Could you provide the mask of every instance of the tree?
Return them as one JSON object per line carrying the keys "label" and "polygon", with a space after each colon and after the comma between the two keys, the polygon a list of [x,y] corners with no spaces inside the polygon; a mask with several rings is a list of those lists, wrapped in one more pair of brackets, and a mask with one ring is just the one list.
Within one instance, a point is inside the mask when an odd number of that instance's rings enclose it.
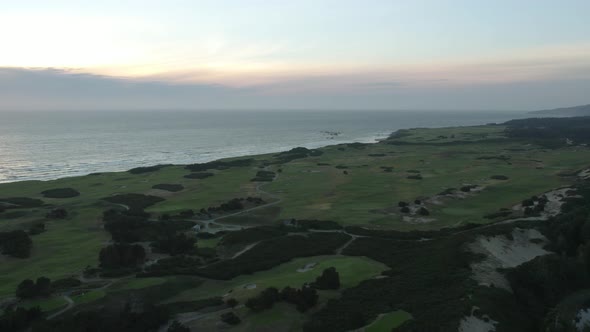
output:
{"label": "tree", "polygon": [[233,298],[231,298],[226,301],[226,305],[233,309],[234,308],[238,305],[239,302],[235,299]]}
{"label": "tree", "polygon": [[176,320],[172,322],[172,323],[167,330],[167,332],[190,332],[190,329],[182,324]]}
{"label": "tree", "polygon": [[103,268],[122,268],[135,267],[140,264],[145,260],[145,251],[143,247],[139,245],[119,244],[114,244],[106,247],[101,250],[99,255],[100,265]]}
{"label": "tree", "polygon": [[323,271],[322,275],[316,278],[315,282],[312,284],[315,288],[323,290],[328,289],[340,289],[340,283],[339,274],[334,267],[329,267]]}
{"label": "tree", "polygon": [[51,281],[49,278],[45,277],[41,277],[37,279],[36,283],[36,287],[37,295],[40,296],[49,296],[51,293]]}
{"label": "tree", "polygon": [[29,279],[23,280],[17,287],[16,292],[16,296],[23,299],[36,297],[41,296],[48,296],[52,293],[51,280],[45,277],[41,277],[37,279],[36,283]]}
{"label": "tree", "polygon": [[51,219],[65,219],[68,215],[68,211],[63,208],[55,208],[46,214],[46,218]]}
{"label": "tree", "polygon": [[4,232],[0,232],[0,252],[3,254],[8,255],[19,258],[29,258],[32,245],[32,241],[29,236],[25,231],[21,230],[15,230],[17,231]]}
{"label": "tree", "polygon": [[427,216],[431,214],[429,212],[426,208],[422,207],[421,207],[418,212],[419,214],[423,216]]}
{"label": "tree", "polygon": [[228,313],[223,313],[221,316],[221,320],[225,323],[232,325],[236,325],[240,323],[241,321],[239,317],[233,312],[226,312]]}
{"label": "tree", "polygon": [[271,308],[280,298],[279,294],[278,289],[274,288],[275,287],[270,287],[261,292],[258,296],[248,299],[245,304],[251,310],[256,312],[265,310]]}
{"label": "tree", "polygon": [[34,281],[30,279],[24,279],[17,287],[16,292],[16,296],[22,299],[32,298],[36,296],[36,289]]}

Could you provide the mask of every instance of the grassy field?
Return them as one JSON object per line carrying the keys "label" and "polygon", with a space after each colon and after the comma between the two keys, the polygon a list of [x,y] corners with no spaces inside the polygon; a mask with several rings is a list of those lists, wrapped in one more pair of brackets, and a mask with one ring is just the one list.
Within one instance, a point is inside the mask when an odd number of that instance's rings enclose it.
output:
{"label": "grassy field", "polygon": [[396,311],[382,315],[371,324],[364,329],[364,332],[390,332],[394,328],[399,326],[406,321],[412,318],[410,314],[404,311]]}
{"label": "grassy field", "polygon": [[[346,288],[354,286],[361,281],[378,275],[387,268],[385,265],[364,257],[324,256],[318,256],[297,259],[278,266],[270,270],[237,277],[229,281],[218,281],[208,280],[202,286],[184,291],[167,302],[187,301],[215,296],[223,296],[224,294],[241,301],[256,295],[265,288],[274,287],[281,289],[286,286],[301,287],[304,283],[314,281],[327,267],[335,267],[340,275],[341,287]],[[318,263],[313,269],[305,272],[296,272],[301,268],[310,263]],[[257,286],[254,288],[247,287],[253,285]]]}
{"label": "grassy field", "polygon": [[[32,237],[33,247],[31,258],[21,259],[0,256],[0,298],[12,296],[19,281],[45,276],[55,279],[79,274],[86,266],[97,266],[98,251],[108,243],[110,236],[102,228],[101,213],[113,205],[100,199],[114,194],[137,193],[159,196],[166,200],[147,208],[155,215],[216,206],[235,197],[257,196],[271,202],[281,199],[278,204],[218,221],[247,226],[277,223],[281,220],[295,218],[327,219],[346,225],[359,225],[373,229],[424,230],[460,225],[466,223],[488,223],[482,216],[514,205],[531,196],[572,183],[576,178],[559,175],[590,167],[590,148],[578,146],[549,149],[523,142],[504,138],[502,126],[478,126],[472,127],[404,130],[394,138],[375,144],[329,146],[321,149],[322,155],[298,159],[282,164],[273,163],[277,160],[273,155],[254,156],[255,162],[250,166],[213,170],[214,176],[204,179],[188,179],[183,177],[191,172],[180,166],[168,166],[154,172],[139,174],[119,172],[68,178],[51,181],[34,181],[0,184],[0,197],[26,197],[42,199],[46,205],[38,208],[14,209],[0,214],[0,231],[28,228],[32,223],[45,222],[47,231]],[[258,290],[270,286],[299,285],[315,278],[327,262],[336,266],[346,287],[379,273],[384,267],[366,259],[345,259],[337,257],[316,258],[320,265],[308,273],[292,272],[312,259],[295,260],[271,270],[237,278],[229,282],[208,282],[209,286],[188,290],[178,296],[176,300],[222,295],[231,289],[241,298],[251,294],[240,286],[256,282]],[[430,215],[427,220],[407,220],[399,210],[397,202],[429,199],[447,188],[458,188],[467,184],[481,185],[484,190],[461,199],[455,198],[442,199],[439,204],[427,204]],[[57,188],[72,188],[80,192],[80,196],[60,199],[44,197],[40,192]],[[257,187],[257,183],[250,181],[266,165],[266,170],[280,172],[276,180]],[[44,216],[53,207],[65,207],[70,215],[64,220],[48,220]],[[180,184],[185,188],[177,192],[152,189],[155,184]],[[129,289],[141,288],[159,280],[129,282]],[[219,239],[199,240],[198,247],[216,247]],[[490,180],[493,175],[506,175],[509,180]],[[420,173],[421,179],[407,178]]]}

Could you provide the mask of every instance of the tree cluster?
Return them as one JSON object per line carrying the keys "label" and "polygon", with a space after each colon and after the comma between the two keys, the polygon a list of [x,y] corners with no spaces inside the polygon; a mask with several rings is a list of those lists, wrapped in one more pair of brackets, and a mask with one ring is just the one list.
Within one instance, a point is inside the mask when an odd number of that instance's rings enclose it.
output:
{"label": "tree cluster", "polygon": [[5,232],[0,232],[0,253],[18,258],[26,258],[30,257],[32,246],[32,241],[29,236],[25,231],[21,230],[17,230],[13,231]]}
{"label": "tree cluster", "polygon": [[249,298],[244,305],[254,312],[258,312],[269,309],[277,302],[282,301],[295,305],[298,311],[303,312],[316,305],[318,300],[317,290],[307,285],[305,285],[299,289],[298,289],[287,286],[280,291],[276,288],[272,287],[263,290],[258,296]]}
{"label": "tree cluster", "polygon": [[340,279],[339,274],[334,267],[329,267],[323,271],[322,275],[318,276],[312,284],[313,287],[322,290],[327,290],[331,289],[335,290],[340,288]]}
{"label": "tree cluster", "polygon": [[16,292],[16,296],[22,299],[25,299],[37,297],[43,297],[48,296],[52,293],[51,280],[45,277],[40,277],[35,282],[29,279],[23,280],[17,287]]}
{"label": "tree cluster", "polygon": [[101,249],[99,256],[100,267],[107,269],[132,268],[138,266],[144,262],[146,254],[144,248],[141,246],[136,244],[132,245],[128,244],[113,244]]}

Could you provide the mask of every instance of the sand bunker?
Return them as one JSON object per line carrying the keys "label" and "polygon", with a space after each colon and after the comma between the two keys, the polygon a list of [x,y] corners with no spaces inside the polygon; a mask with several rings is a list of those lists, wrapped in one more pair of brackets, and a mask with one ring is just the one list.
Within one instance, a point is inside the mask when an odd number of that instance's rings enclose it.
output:
{"label": "sand bunker", "polygon": [[318,264],[314,262],[306,264],[304,267],[303,267],[296,270],[297,272],[302,273],[307,272],[314,269],[317,265]]}
{"label": "sand bunker", "polygon": [[588,309],[581,309],[577,314],[575,319],[573,323],[578,331],[584,331],[585,328],[590,327],[590,308],[586,308]]}
{"label": "sand bunker", "polygon": [[[547,197],[547,202],[544,209],[540,214],[540,217],[537,217],[537,219],[546,220],[560,213],[561,207],[564,203],[564,198],[569,197],[577,197],[570,194],[576,189],[570,188],[561,188],[559,189],[553,190],[545,193],[541,196]],[[522,206],[522,204],[518,204],[511,208],[515,211],[524,211],[525,207]]]}
{"label": "sand bunker", "polygon": [[486,256],[484,260],[472,264],[473,278],[482,285],[488,286],[493,285],[511,291],[510,286],[504,275],[497,271],[498,268],[512,268],[529,261],[538,256],[544,255],[550,253],[543,249],[548,240],[538,231],[534,229],[517,229],[513,230],[511,239],[504,235],[490,237],[480,236],[473,243],[469,244],[469,248],[472,252],[482,254]]}
{"label": "sand bunker", "polygon": [[472,310],[472,314],[463,318],[460,323],[458,331],[461,332],[492,332],[496,330],[495,325],[499,323],[491,319],[486,315],[484,315],[480,318],[473,315],[473,312],[478,308],[473,306]]}
{"label": "sand bunker", "polygon": [[578,173],[578,176],[584,179],[589,179],[590,177],[590,169],[585,169],[587,170],[584,170]]}

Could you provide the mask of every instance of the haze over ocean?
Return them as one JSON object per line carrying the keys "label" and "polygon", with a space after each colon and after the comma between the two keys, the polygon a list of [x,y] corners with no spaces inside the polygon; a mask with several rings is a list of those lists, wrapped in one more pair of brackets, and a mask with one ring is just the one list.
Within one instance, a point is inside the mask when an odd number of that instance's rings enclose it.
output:
{"label": "haze over ocean", "polygon": [[[301,146],[311,148],[347,142],[373,142],[377,139],[386,137],[395,130],[414,127],[437,127],[484,124],[492,122],[502,122],[510,119],[526,117],[524,112],[479,111],[475,112],[453,111],[298,111],[127,111],[41,112],[0,112],[0,183],[27,180],[47,180],[62,177],[83,175],[95,172],[122,171],[141,166],[160,164],[184,164],[209,161],[221,158],[275,152]],[[339,136],[332,136],[325,132],[339,132]]]}

